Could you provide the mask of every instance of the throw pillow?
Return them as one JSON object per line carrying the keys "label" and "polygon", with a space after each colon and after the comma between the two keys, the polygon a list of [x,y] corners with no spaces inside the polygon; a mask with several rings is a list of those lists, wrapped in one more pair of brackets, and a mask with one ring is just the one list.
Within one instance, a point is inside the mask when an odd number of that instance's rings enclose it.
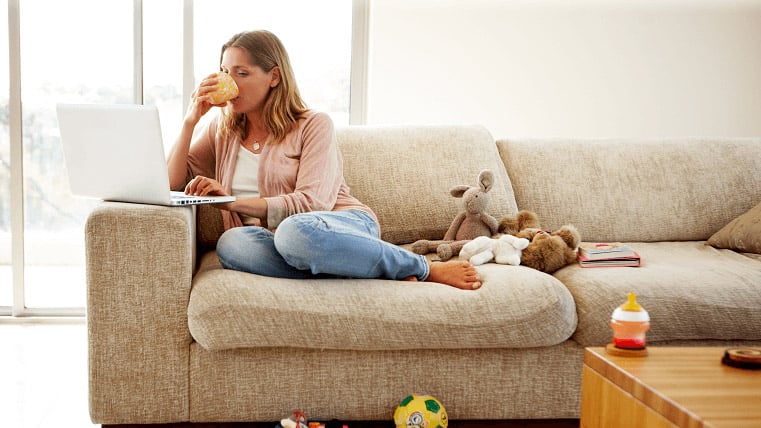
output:
{"label": "throw pillow", "polygon": [[730,249],[745,252],[761,254],[761,203],[760,203],[748,211],[733,220],[709,238],[707,243],[715,248]]}

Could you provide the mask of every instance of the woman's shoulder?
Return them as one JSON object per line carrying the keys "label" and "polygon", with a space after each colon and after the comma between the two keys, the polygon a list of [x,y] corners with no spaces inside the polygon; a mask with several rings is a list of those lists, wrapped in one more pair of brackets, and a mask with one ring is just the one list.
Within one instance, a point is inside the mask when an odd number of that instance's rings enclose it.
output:
{"label": "woman's shoulder", "polygon": [[298,122],[297,129],[298,133],[304,138],[310,136],[314,136],[326,133],[334,133],[334,125],[331,117],[327,113],[311,110],[309,110],[302,115]]}
{"label": "woman's shoulder", "polygon": [[333,127],[333,123],[332,119],[330,115],[324,112],[312,110],[308,110],[303,113],[299,121],[301,123],[301,127],[307,126],[311,126],[320,125]]}

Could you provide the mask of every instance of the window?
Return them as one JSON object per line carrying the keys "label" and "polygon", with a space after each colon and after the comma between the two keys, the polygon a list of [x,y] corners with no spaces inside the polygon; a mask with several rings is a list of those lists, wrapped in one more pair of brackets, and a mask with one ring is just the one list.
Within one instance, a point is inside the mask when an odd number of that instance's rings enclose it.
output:
{"label": "window", "polygon": [[271,2],[253,2],[249,0],[234,0],[222,2],[218,0],[195,0],[194,5],[194,51],[195,63],[194,72],[197,82],[204,77],[219,70],[220,50],[222,45],[238,32],[259,29],[269,30],[280,38],[288,52],[302,97],[310,108],[329,113],[337,125],[349,124],[349,91],[351,59],[352,21],[352,2],[348,0],[328,0],[324,1],[298,0]]}
{"label": "window", "polygon": [[[319,1],[295,0],[268,3],[245,0],[169,0],[155,1],[113,0],[106,2],[95,0],[0,0],[0,23],[10,22],[9,5],[19,10],[20,61],[12,60],[20,69],[21,100],[10,99],[11,78],[8,67],[0,68],[0,313],[29,308],[28,314],[80,314],[85,305],[84,226],[88,214],[100,202],[70,195],[55,109],[56,103],[133,103],[138,97],[135,87],[142,88],[142,102],[159,107],[165,148],[170,148],[180,129],[188,94],[183,92],[183,76],[193,75],[196,83],[203,77],[219,69],[220,46],[237,32],[259,28],[268,29],[280,37],[288,49],[303,97],[310,107],[330,113],[337,125],[348,124],[352,34],[352,0]],[[189,70],[183,55],[185,19],[188,4],[194,13],[193,69]],[[21,141],[13,143],[9,118],[10,106],[20,101],[23,106],[21,114]],[[11,238],[14,232],[23,237],[23,272],[17,272]],[[12,177],[12,147],[21,146],[23,177]],[[17,193],[23,193],[23,224],[12,223],[14,198],[21,200]],[[23,278],[23,308],[14,307],[14,278]],[[10,58],[8,30],[0,33],[0,57]],[[24,182],[19,191],[12,187],[12,182]],[[141,59],[142,68],[135,66],[135,57]],[[142,45],[134,43],[141,34]]]}
{"label": "window", "polygon": [[73,197],[70,193],[54,106],[61,102],[96,103],[131,103],[133,98],[132,59],[132,1],[122,0],[105,2],[94,0],[27,0],[20,3],[21,66],[24,193],[25,298],[27,307],[84,307],[84,222],[96,201]]}
{"label": "window", "polygon": [[[9,67],[1,67],[0,72],[0,308],[12,306],[12,284],[11,259],[11,217],[10,204],[11,174],[10,151],[9,106]],[[8,31],[0,31],[0,57],[9,58],[8,43]],[[8,22],[8,5],[7,0],[0,0],[0,22]]]}
{"label": "window", "polygon": [[180,130],[184,114],[183,99],[183,0],[143,1],[143,78],[144,104],[157,106],[160,112],[160,120],[162,127],[162,138],[167,154]]}

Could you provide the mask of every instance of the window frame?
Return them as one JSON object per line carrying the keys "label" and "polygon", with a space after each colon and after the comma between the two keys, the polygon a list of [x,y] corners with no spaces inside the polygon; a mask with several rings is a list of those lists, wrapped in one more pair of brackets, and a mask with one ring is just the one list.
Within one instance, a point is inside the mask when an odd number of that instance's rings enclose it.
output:
{"label": "window frame", "polygon": [[[0,306],[0,321],[9,318],[14,321],[47,318],[61,322],[80,321],[85,317],[85,307],[57,307],[35,308],[25,307],[25,266],[23,148],[21,91],[20,0],[8,0],[9,116],[11,179],[10,188],[11,196],[11,269],[13,301],[12,307]],[[353,125],[367,124],[367,76],[369,20],[369,0],[352,0],[352,12],[349,123]],[[193,48],[194,27],[194,0],[183,0],[183,78],[182,85],[183,111],[186,111],[195,85]],[[140,104],[144,103],[143,70],[143,0],[133,0],[133,103]]]}

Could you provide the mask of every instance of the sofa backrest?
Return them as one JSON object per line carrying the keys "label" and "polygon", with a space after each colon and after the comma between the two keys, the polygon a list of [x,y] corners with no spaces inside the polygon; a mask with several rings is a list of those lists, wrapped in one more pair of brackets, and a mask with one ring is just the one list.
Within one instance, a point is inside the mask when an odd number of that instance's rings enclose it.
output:
{"label": "sofa backrest", "polygon": [[491,168],[495,177],[495,185],[489,193],[491,199],[487,211],[498,220],[503,216],[516,214],[517,210],[511,183],[502,163],[493,137],[483,126],[432,126],[356,126],[340,127],[336,130],[338,142],[344,161],[344,175],[353,195],[372,208],[380,220],[382,239],[397,244],[409,243],[419,239],[441,239],[457,214],[463,210],[462,200],[449,194],[450,187],[462,184],[476,186],[479,171]]}
{"label": "sofa backrest", "polygon": [[497,145],[511,179],[519,209],[528,209],[537,213],[543,227],[554,230],[564,224],[574,224],[579,230],[584,241],[594,242],[619,241],[637,242],[705,240],[734,218],[761,202],[761,139],[722,138],[712,139],[685,138],[679,139],[612,140],[499,139]]}
{"label": "sofa backrest", "polygon": [[[352,195],[372,208],[379,219],[383,239],[396,244],[410,243],[420,239],[441,239],[456,215],[463,209],[461,200],[450,195],[449,188],[461,184],[476,186],[478,175],[482,169],[491,169],[495,178],[494,188],[489,192],[490,202],[487,212],[498,220],[504,215],[514,215],[517,211],[511,183],[500,157],[493,137],[485,128],[478,126],[348,126],[336,128],[337,139],[344,161],[344,175]],[[222,222],[217,208],[200,205],[197,216],[197,238],[199,246],[204,249],[213,249],[223,230]]]}

